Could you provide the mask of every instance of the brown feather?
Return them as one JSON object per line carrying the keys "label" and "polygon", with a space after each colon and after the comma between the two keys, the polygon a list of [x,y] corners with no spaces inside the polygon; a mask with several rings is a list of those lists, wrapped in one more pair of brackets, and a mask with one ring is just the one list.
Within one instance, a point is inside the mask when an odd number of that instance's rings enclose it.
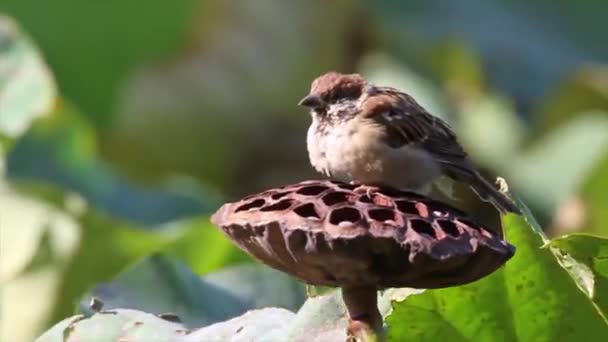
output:
{"label": "brown feather", "polygon": [[362,89],[365,84],[365,80],[358,74],[342,74],[332,71],[331,71],[314,80],[311,86],[310,94],[315,94],[319,96],[327,102],[331,102],[332,99],[353,97],[351,98],[358,98],[361,94]]}

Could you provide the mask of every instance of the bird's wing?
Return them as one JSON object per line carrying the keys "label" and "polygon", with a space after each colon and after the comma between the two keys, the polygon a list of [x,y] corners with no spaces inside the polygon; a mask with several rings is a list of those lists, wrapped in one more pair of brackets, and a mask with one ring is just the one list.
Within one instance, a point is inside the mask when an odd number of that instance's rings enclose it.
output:
{"label": "bird's wing", "polygon": [[468,164],[468,158],[466,153],[458,142],[455,134],[447,123],[441,119],[430,114],[411,97],[392,88],[379,88],[377,94],[367,99],[363,105],[363,113],[386,129],[385,142],[394,149],[407,145],[412,145],[423,149],[434,156],[440,164],[455,164],[461,167],[466,167],[462,163]]}
{"label": "bird's wing", "polygon": [[385,138],[387,145],[397,148],[407,145],[419,147],[433,156],[447,176],[468,183],[482,199],[492,202],[500,211],[520,213],[519,209],[508,197],[501,193],[489,182],[482,177],[468,157],[466,153],[458,142],[455,134],[447,123],[429,113],[411,97],[392,88],[380,88],[375,95],[367,98],[362,105],[361,112],[386,130]]}

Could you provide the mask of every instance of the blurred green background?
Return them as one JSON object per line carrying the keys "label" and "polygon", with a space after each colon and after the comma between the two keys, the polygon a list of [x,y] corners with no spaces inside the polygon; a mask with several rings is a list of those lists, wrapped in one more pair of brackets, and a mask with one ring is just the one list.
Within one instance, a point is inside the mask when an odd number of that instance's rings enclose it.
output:
{"label": "blurred green background", "polygon": [[[26,341],[76,310],[80,300],[92,291],[110,306],[128,306],[153,312],[176,311],[191,326],[200,326],[239,315],[247,309],[272,305],[297,309],[305,299],[302,285],[260,266],[255,266],[208,223],[207,217],[222,202],[286,183],[318,177],[308,164],[304,141],[310,117],[296,105],[316,76],[331,69],[359,73],[378,84],[396,86],[417,98],[428,110],[452,123],[466,149],[489,177],[505,176],[512,190],[526,201],[551,236],[580,230],[608,236],[608,54],[605,24],[608,6],[604,1],[444,1],[307,1],[103,0],[3,0],[0,6],[0,198],[2,303],[0,341]],[[495,211],[462,187],[453,203],[487,222],[498,225]],[[203,306],[220,298],[229,304]]]}

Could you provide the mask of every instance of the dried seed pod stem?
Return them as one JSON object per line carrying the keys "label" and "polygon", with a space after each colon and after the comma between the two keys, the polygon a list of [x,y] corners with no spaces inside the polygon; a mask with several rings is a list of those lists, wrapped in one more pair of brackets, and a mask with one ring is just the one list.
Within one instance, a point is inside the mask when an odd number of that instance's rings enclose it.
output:
{"label": "dried seed pod stem", "polygon": [[360,287],[342,287],[342,295],[349,317],[349,324],[347,333],[359,341],[369,341],[376,340],[383,335],[383,327],[382,318],[377,305],[377,289],[373,286],[364,286]]}

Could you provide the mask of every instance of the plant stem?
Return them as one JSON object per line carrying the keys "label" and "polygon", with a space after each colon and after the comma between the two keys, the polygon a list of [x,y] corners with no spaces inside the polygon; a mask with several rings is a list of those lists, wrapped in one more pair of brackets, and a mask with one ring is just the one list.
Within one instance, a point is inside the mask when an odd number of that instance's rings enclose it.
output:
{"label": "plant stem", "polygon": [[363,286],[359,287],[346,287],[342,288],[342,296],[349,315],[349,321],[348,334],[353,337],[358,341],[367,342],[374,342],[380,340],[383,334],[382,322],[382,318],[377,306],[377,289],[373,286]]}

